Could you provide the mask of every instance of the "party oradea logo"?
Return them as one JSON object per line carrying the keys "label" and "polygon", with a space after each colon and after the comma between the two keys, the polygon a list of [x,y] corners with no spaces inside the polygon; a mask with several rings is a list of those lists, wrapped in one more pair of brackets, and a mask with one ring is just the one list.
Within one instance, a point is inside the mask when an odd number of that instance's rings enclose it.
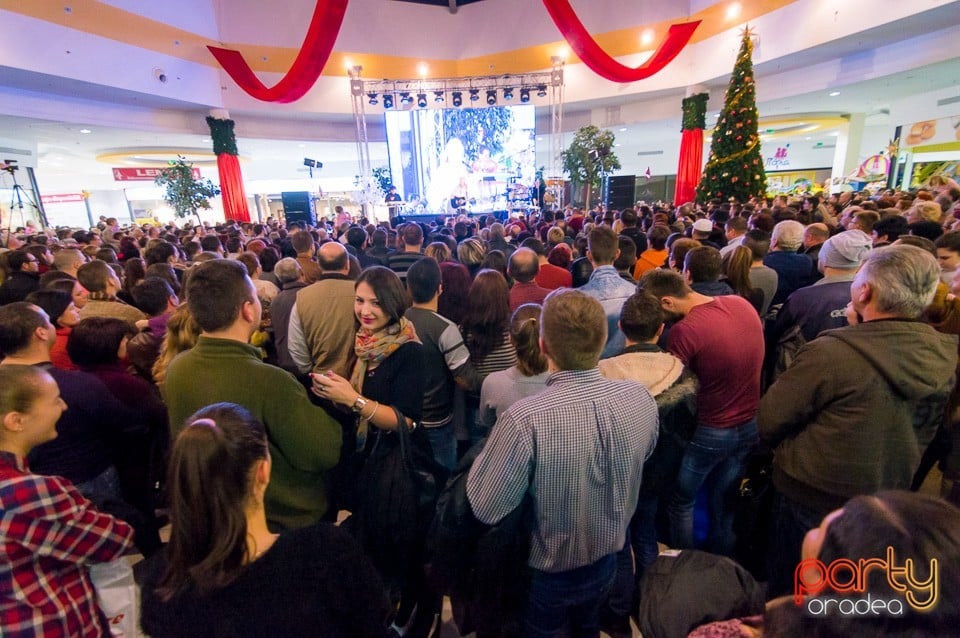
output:
{"label": "party oradea logo", "polygon": [[[910,557],[898,563],[894,548],[888,546],[885,558],[862,558],[856,561],[840,557],[827,564],[816,558],[802,560],[795,569],[793,598],[796,605],[804,608],[809,615],[820,617],[834,615],[867,617],[876,616],[902,617],[910,610],[922,613],[932,611],[940,597],[938,559],[931,559],[928,566],[918,565]],[[869,591],[869,581],[874,572],[882,572],[890,589],[882,595]]]}

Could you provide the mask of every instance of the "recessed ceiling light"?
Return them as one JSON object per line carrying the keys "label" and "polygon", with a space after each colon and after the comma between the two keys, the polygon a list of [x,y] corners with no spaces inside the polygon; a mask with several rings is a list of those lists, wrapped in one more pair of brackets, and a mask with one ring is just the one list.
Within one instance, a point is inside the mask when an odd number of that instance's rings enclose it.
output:
{"label": "recessed ceiling light", "polygon": [[726,19],[730,20],[734,19],[740,15],[741,10],[741,6],[739,2],[733,2],[727,7],[726,12]]}
{"label": "recessed ceiling light", "polygon": [[808,137],[810,136],[804,138],[806,139],[804,140],[808,141],[812,140],[812,137]]}
{"label": "recessed ceiling light", "polygon": [[840,91],[833,91],[828,94],[831,97],[835,97],[840,95]]}
{"label": "recessed ceiling light", "polygon": [[643,30],[641,34],[640,41],[642,46],[646,46],[652,43],[654,39],[654,33],[653,29],[648,28]]}
{"label": "recessed ceiling light", "polygon": [[619,143],[615,143],[614,145],[615,147],[619,147],[622,145]]}
{"label": "recessed ceiling light", "polygon": [[714,118],[718,118],[720,117],[720,113],[718,112],[713,115]]}
{"label": "recessed ceiling light", "polygon": [[627,129],[626,127],[623,127],[619,128],[620,133],[621,132],[623,132],[627,131]]}
{"label": "recessed ceiling light", "polygon": [[298,144],[298,147],[301,148],[305,148],[306,146],[307,145],[300,143],[302,144]]}
{"label": "recessed ceiling light", "polygon": [[93,132],[89,129],[84,128],[79,130],[79,132],[82,134],[89,134]]}

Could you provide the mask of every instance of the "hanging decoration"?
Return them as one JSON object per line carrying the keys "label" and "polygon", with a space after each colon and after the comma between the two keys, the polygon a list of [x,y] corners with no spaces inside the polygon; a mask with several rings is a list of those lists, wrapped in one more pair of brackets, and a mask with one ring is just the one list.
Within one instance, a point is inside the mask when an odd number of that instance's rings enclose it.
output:
{"label": "hanging decoration", "polygon": [[742,41],[726,93],[725,103],[713,132],[710,155],[697,188],[697,201],[706,202],[716,199],[726,201],[732,197],[740,202],[746,202],[752,197],[764,197],[766,189],[766,180],[758,132],[758,114],[752,61],[753,43],[751,37],[752,33],[749,27],[742,31]]}
{"label": "hanging decoration", "polygon": [[237,157],[238,153],[234,128],[235,122],[230,119],[220,119],[208,116],[206,121],[210,129],[214,152],[217,156],[217,164],[220,180],[221,197],[225,218],[230,221],[247,222],[251,221],[239,162]]}
{"label": "hanging decoration", "polygon": [[674,199],[676,205],[694,201],[696,194],[696,187],[700,180],[702,169],[703,143],[703,133],[705,126],[706,105],[709,98],[709,93],[700,93],[686,98],[682,102],[682,133],[679,160]]}
{"label": "hanging decoration", "polygon": [[285,76],[273,87],[266,87],[256,76],[239,51],[211,46],[207,47],[228,74],[243,90],[256,99],[269,102],[288,103],[298,100],[310,90],[320,75],[331,53],[343,21],[349,0],[318,0],[303,44],[293,64]]}
{"label": "hanging decoration", "polygon": [[602,77],[615,82],[626,83],[645,79],[657,73],[673,60],[688,43],[701,21],[696,21],[673,25],[669,28],[667,37],[650,58],[643,64],[635,68],[624,65],[605,52],[588,32],[571,6],[569,0],[543,0],[544,5],[558,29],[567,41],[571,48],[586,66]]}

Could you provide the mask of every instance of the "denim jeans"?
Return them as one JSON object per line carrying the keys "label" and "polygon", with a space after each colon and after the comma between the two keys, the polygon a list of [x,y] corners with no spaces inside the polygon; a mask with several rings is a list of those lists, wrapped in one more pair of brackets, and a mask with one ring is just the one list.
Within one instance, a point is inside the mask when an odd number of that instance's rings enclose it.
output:
{"label": "denim jeans", "polygon": [[74,486],[99,509],[111,502],[123,502],[119,476],[115,468],[112,464],[104,472],[89,480]]}
{"label": "denim jeans", "polygon": [[600,634],[599,609],[611,586],[615,571],[615,554],[610,554],[593,563],[573,570],[552,573],[533,570],[526,612],[524,637],[533,638],[551,638],[557,636],[585,637],[596,638]]}
{"label": "denim jeans", "polygon": [[616,554],[616,573],[607,602],[608,610],[616,616],[625,616],[631,613],[636,613],[636,602],[639,583],[646,569],[657,559],[658,551],[656,517],[659,500],[656,494],[641,494],[634,514],[628,528],[626,541],[622,550]]}
{"label": "denim jeans", "polygon": [[733,530],[737,489],[745,470],[746,459],[758,441],[756,420],[753,419],[739,426],[721,429],[699,424],[685,451],[669,507],[672,547],[684,549],[693,547],[693,511],[698,491],[703,484],[707,485],[710,516],[710,526],[705,550],[730,557],[734,549],[735,539]]}
{"label": "denim jeans", "polygon": [[451,472],[456,468],[457,460],[457,442],[453,422],[446,425],[435,427],[425,427],[424,429],[429,439],[434,458],[437,462]]}
{"label": "denim jeans", "polygon": [[768,577],[767,590],[768,599],[792,593],[794,573],[801,558],[801,548],[804,537],[809,530],[819,526],[825,514],[814,509],[803,505],[777,492],[774,496],[771,511],[770,540],[768,545],[767,562]]}

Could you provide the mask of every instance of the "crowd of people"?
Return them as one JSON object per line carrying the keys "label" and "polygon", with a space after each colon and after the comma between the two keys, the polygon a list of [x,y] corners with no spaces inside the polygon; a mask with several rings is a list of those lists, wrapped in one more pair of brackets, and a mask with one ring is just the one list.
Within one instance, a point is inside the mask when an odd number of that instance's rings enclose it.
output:
{"label": "crowd of people", "polygon": [[[687,635],[951,636],[960,622],[960,392],[956,387],[960,324],[960,189],[943,179],[929,189],[672,206],[639,204],[623,211],[568,209],[520,217],[441,217],[429,223],[373,224],[362,218],[286,228],[280,222],[125,226],[105,217],[97,227],[4,234],[0,296],[0,634],[21,636],[106,635],[87,566],[135,551],[143,555],[141,625],[149,636],[217,635],[438,636],[443,596],[450,595],[460,632],[488,636],[631,636],[631,616],[643,631],[643,590],[666,573],[661,550],[702,551],[740,561],[765,588],[766,608],[712,609],[710,596],[691,596]],[[821,592],[797,587],[801,564],[886,559],[888,546],[938,584],[936,606],[883,617],[811,616],[804,604]],[[437,477],[450,477],[440,507],[467,502],[471,521],[458,541],[457,571],[472,573],[474,587],[450,587],[438,523],[399,511],[370,469],[371,459],[402,440],[426,456]],[[901,592],[877,569],[856,591],[891,597]],[[381,523],[405,516],[412,522],[394,529]]]}

